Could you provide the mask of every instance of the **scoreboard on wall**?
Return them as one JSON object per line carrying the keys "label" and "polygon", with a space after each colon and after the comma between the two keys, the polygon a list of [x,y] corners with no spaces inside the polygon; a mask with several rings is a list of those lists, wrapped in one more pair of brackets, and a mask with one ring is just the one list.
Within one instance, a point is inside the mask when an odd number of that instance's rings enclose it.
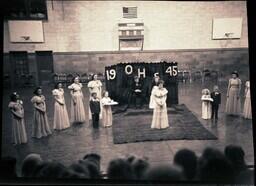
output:
{"label": "scoreboard on wall", "polygon": [[151,63],[141,62],[133,63],[121,63],[114,65],[105,67],[106,88],[109,93],[111,98],[118,101],[122,104],[127,104],[128,98],[131,91],[132,84],[134,80],[134,76],[138,76],[142,82],[143,86],[142,95],[143,93],[144,102],[148,103],[150,97],[153,78],[155,74],[159,75],[161,79],[163,79],[165,83],[164,86],[168,91],[167,106],[170,106],[172,104],[178,104],[178,62],[157,62]]}

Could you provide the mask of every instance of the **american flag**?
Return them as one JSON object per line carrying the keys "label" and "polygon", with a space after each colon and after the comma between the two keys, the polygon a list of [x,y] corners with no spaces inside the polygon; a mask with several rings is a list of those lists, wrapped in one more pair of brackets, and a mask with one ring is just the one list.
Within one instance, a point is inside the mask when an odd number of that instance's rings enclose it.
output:
{"label": "american flag", "polygon": [[137,7],[123,7],[123,17],[126,18],[137,18]]}

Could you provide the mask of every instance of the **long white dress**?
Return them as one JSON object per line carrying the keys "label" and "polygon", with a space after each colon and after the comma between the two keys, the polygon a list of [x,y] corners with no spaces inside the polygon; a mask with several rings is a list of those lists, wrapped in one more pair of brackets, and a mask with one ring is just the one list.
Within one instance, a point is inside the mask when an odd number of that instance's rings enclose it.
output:
{"label": "long white dress", "polygon": [[101,99],[102,111],[102,121],[103,127],[107,127],[112,126],[112,110],[111,105],[105,105],[111,102],[111,99],[108,97],[104,97]]}
{"label": "long white dress", "polygon": [[[27,143],[27,136],[25,126],[24,118],[17,118],[12,112],[12,141],[16,146],[16,144]],[[9,108],[10,109],[15,112],[20,114],[24,114],[24,110],[22,104],[18,101],[16,102],[10,102],[8,106]]]}
{"label": "long white dress", "polygon": [[71,98],[72,96],[71,103],[71,119],[70,117],[71,122],[73,122],[82,123],[86,121],[85,111],[83,101],[84,95],[83,97],[82,88],[82,84],[80,83],[74,83],[67,87],[71,90]]}
{"label": "long white dress", "polygon": [[[90,81],[89,81],[87,86],[89,89],[90,95],[90,99],[89,99],[90,101],[92,97],[91,96],[91,95],[94,91],[97,95],[98,99],[100,99],[101,101],[102,95],[102,84],[100,80],[92,80]],[[90,107],[89,105],[89,120],[93,119],[92,118]],[[102,111],[100,114],[100,118],[102,118]]]}
{"label": "long white dress", "polygon": [[167,99],[167,94],[168,92],[166,88],[159,89],[158,87],[153,89],[152,93],[154,104],[153,116],[151,126],[151,128],[162,129],[169,127],[168,118],[166,101]]}
{"label": "long white dress", "polygon": [[241,89],[241,81],[239,78],[233,79],[232,77],[229,81],[229,83],[227,91],[227,95],[226,110],[225,110],[227,114],[234,115],[239,115],[241,111],[240,91]]}
{"label": "long white dress", "polygon": [[150,101],[149,106],[150,109],[154,109],[155,105],[155,104],[152,93],[154,89],[157,89],[159,87],[157,86],[153,86],[150,97]]}
{"label": "long white dress", "polygon": [[207,98],[211,98],[211,95],[202,95],[201,99],[202,100],[202,117],[204,119],[211,119],[211,102],[209,101],[205,101],[203,100],[202,99]]}
{"label": "long white dress", "polygon": [[250,83],[251,82],[247,81],[245,87],[246,85],[245,95],[245,99],[243,113],[244,118],[251,119],[252,119],[251,106],[251,100],[250,87]]}
{"label": "long white dress", "polygon": [[[50,135],[52,133],[49,126],[48,119],[46,111],[44,112],[39,111],[35,106],[34,108],[34,122],[32,126],[32,137],[41,138],[41,137]],[[45,98],[42,94],[41,96],[34,96],[31,100],[32,103],[38,107],[42,108],[42,109],[46,110]]]}
{"label": "long white dress", "polygon": [[[54,89],[52,92],[53,96],[55,97],[54,112],[54,118],[53,129],[61,130],[70,127],[70,123],[66,106],[64,96],[64,91],[61,87],[61,89]],[[64,104],[59,104],[62,103]]]}

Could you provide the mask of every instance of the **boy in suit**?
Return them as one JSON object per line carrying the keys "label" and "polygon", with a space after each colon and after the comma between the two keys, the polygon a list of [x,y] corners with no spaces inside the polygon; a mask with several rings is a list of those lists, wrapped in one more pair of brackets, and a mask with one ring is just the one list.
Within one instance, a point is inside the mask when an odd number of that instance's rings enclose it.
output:
{"label": "boy in suit", "polygon": [[219,89],[217,85],[215,85],[213,89],[213,92],[211,94],[211,98],[213,99],[212,106],[212,112],[211,119],[212,119],[216,118],[214,119],[218,120],[218,112],[219,106],[221,103],[221,92],[220,94]]}
{"label": "boy in suit", "polygon": [[100,105],[100,101],[97,97],[97,93],[95,92],[94,92],[90,95],[92,95],[92,99],[90,101],[90,107],[92,115],[93,128],[99,128],[99,115],[101,110]]}

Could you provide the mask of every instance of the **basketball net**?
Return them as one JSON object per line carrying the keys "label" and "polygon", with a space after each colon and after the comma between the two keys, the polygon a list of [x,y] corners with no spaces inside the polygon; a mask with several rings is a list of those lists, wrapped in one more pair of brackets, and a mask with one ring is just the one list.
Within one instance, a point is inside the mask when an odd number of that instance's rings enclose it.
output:
{"label": "basketball net", "polygon": [[220,41],[220,45],[222,49],[228,48],[228,47],[232,42],[232,37],[230,37],[234,34],[232,33],[225,33],[225,38],[221,39]]}

